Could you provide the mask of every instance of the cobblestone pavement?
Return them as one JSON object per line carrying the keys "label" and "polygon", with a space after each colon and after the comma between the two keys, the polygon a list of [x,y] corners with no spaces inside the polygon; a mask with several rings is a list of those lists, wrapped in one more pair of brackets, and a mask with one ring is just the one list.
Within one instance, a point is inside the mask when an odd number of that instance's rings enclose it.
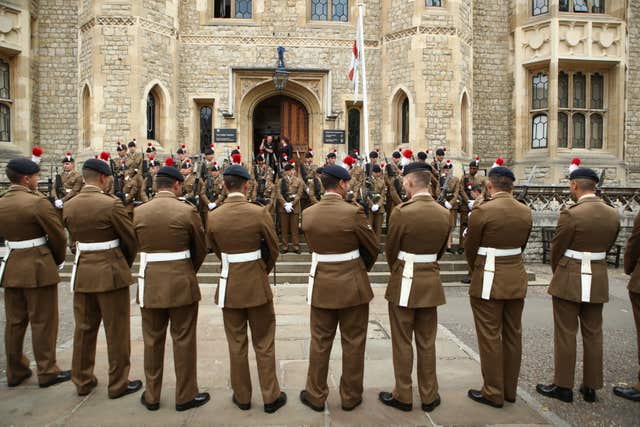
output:
{"label": "cobblestone pavement", "polygon": [[[3,372],[0,384],[0,425],[120,425],[124,426],[205,425],[308,425],[312,426],[345,425],[378,426],[397,425],[515,425],[568,424],[575,425],[640,425],[640,405],[624,401],[612,395],[611,386],[621,381],[631,382],[637,373],[638,361],[634,327],[626,290],[626,277],[618,270],[611,270],[611,301],[605,308],[605,389],[599,392],[597,404],[587,404],[578,397],[574,404],[557,403],[535,394],[535,383],[553,380],[553,324],[551,314],[551,301],[544,286],[531,287],[526,301],[524,317],[524,350],[519,399],[516,404],[506,404],[502,410],[485,407],[466,398],[466,389],[480,387],[481,377],[476,351],[477,345],[465,286],[446,287],[447,304],[439,309],[440,328],[437,341],[438,375],[443,404],[429,415],[419,410],[419,397],[415,392],[413,412],[403,413],[383,406],[376,400],[379,390],[390,390],[393,385],[390,332],[383,286],[377,286],[372,304],[367,344],[364,404],[353,412],[342,412],[337,391],[340,376],[341,356],[338,336],[334,347],[329,375],[330,393],[328,407],[324,414],[313,412],[298,402],[298,392],[304,386],[308,361],[308,308],[304,301],[305,287],[293,285],[279,287],[276,291],[277,334],[276,349],[280,383],[290,398],[287,406],[273,415],[263,414],[252,351],[250,351],[254,389],[253,409],[242,413],[231,404],[228,371],[228,356],[220,311],[213,303],[213,287],[204,288],[198,324],[198,370],[200,389],[212,392],[212,402],[199,409],[178,413],[173,408],[175,383],[171,344],[167,343],[163,394],[160,411],[149,413],[139,403],[139,393],[119,400],[109,400],[106,394],[107,360],[103,332],[99,337],[95,371],[101,384],[86,398],[76,397],[72,383],[40,390],[33,379],[15,389],[8,389],[4,378],[5,358],[4,351],[0,351],[0,366]],[[60,324],[58,360],[62,369],[70,368],[73,321],[71,295],[66,285],[60,284]],[[139,310],[132,301],[132,379],[143,377],[142,339]],[[548,280],[548,266],[528,265],[528,270],[536,272],[538,284]],[[25,341],[25,353],[31,358],[29,334]],[[580,379],[581,364],[578,363],[576,379]]]}

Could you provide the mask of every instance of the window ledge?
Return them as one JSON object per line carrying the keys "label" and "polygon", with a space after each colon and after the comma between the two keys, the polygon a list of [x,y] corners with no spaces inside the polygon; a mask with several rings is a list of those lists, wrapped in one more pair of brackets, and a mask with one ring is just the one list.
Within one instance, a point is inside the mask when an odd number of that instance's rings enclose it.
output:
{"label": "window ledge", "polygon": [[226,18],[213,18],[215,19],[210,19],[203,25],[208,26],[239,26],[256,27],[261,25],[253,19]]}
{"label": "window ledge", "polygon": [[355,27],[355,23],[350,21],[345,22],[339,21],[329,21],[311,20],[307,20],[306,25],[307,28],[316,29],[329,29],[327,28],[342,29],[351,27]]}

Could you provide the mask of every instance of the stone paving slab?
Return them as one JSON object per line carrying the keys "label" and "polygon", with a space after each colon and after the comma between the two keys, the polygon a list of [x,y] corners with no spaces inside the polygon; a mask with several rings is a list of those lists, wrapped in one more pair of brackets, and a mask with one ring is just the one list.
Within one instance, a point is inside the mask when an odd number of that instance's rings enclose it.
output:
{"label": "stone paving slab", "polygon": [[[0,385],[0,425],[109,426],[171,426],[175,425],[204,426],[412,426],[453,425],[548,425],[547,420],[522,399],[499,410],[474,403],[466,397],[467,389],[481,386],[480,365],[448,334],[440,330],[437,340],[437,370],[443,404],[429,415],[420,410],[420,399],[415,389],[414,411],[406,413],[386,407],[377,401],[379,391],[393,389],[394,380],[389,323],[383,291],[376,289],[371,308],[366,354],[363,404],[351,412],[342,411],[338,389],[341,372],[340,333],[336,335],[332,352],[328,381],[330,393],[325,413],[316,413],[299,403],[298,394],[305,384],[308,365],[309,331],[308,308],[301,289],[277,289],[275,298],[277,318],[276,351],[279,380],[289,399],[288,404],[274,415],[268,415],[263,412],[253,349],[249,351],[254,394],[251,411],[240,411],[231,403],[227,345],[222,324],[221,311],[206,298],[200,307],[198,329],[198,379],[201,390],[212,393],[212,402],[198,409],[179,413],[174,410],[175,380],[171,339],[167,337],[161,408],[156,412],[148,412],[139,403],[140,393],[115,400],[108,400],[106,388],[108,370],[106,345],[103,331],[99,333],[95,372],[99,380],[99,386],[86,398],[77,397],[73,384],[67,383],[48,389],[39,389],[33,378],[14,390]],[[143,347],[139,309],[134,303],[131,308],[131,379],[143,378]],[[71,361],[71,348],[59,349],[58,359],[60,367],[69,368]]]}

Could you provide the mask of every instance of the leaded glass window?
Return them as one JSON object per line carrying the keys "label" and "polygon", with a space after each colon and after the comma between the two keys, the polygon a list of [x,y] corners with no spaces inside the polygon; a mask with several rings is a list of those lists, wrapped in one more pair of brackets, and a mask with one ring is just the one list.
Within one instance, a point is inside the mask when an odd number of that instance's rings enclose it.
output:
{"label": "leaded glass window", "polygon": [[569,0],[559,0],[559,10],[565,12],[569,12]]}
{"label": "leaded glass window", "polygon": [[329,0],[311,0],[311,20],[327,20],[328,16]]}
{"label": "leaded glass window", "polygon": [[588,5],[588,1],[586,0],[573,0],[573,11],[579,13],[584,13],[589,11]]}
{"label": "leaded glass window", "polygon": [[360,150],[360,129],[361,113],[357,108],[353,108],[348,111],[348,151],[350,154],[354,150]]}
{"label": "leaded glass window", "polygon": [[152,92],[149,92],[147,99],[147,109],[146,113],[147,119],[147,139],[151,140],[155,140],[156,132],[156,101],[155,97]]}
{"label": "leaded glass window", "polygon": [[214,0],[214,18],[231,18],[231,0]]}
{"label": "leaded glass window", "polygon": [[9,64],[1,59],[0,62],[0,98],[5,99],[10,99],[10,73]]}
{"label": "leaded glass window", "polygon": [[409,123],[410,117],[409,115],[410,111],[409,102],[408,98],[405,98],[402,104],[402,111],[401,115],[402,121],[402,143],[404,144],[409,143]]}
{"label": "leaded glass window", "polygon": [[564,72],[560,72],[558,79],[558,95],[559,107],[564,108],[568,108],[569,98],[569,76]]}
{"label": "leaded glass window", "polygon": [[202,153],[212,142],[212,108],[209,106],[202,106],[200,109],[200,149]]}
{"label": "leaded glass window", "polygon": [[605,0],[592,0],[592,13],[605,13]]}
{"label": "leaded glass window", "polygon": [[235,18],[242,19],[251,19],[252,15],[252,0],[235,0]]}
{"label": "leaded glass window", "polygon": [[548,0],[532,0],[532,16],[536,16],[549,13],[549,7]]}
{"label": "leaded glass window", "polygon": [[590,120],[590,134],[591,132],[590,148],[597,149],[603,148],[603,118],[601,114],[592,114]]}
{"label": "leaded glass window", "polygon": [[332,0],[332,20],[335,21],[348,22],[348,0]]}
{"label": "leaded glass window", "polygon": [[585,148],[585,138],[586,128],[585,118],[584,114],[580,113],[573,114],[573,135],[572,148]]}
{"label": "leaded glass window", "polygon": [[602,109],[603,107],[604,81],[603,76],[598,73],[591,75],[591,109]]}
{"label": "leaded glass window", "polygon": [[539,114],[533,117],[532,126],[532,148],[536,149],[541,148],[547,148],[547,122],[548,122],[546,114]]}
{"label": "leaded glass window", "polygon": [[558,113],[558,148],[568,148],[568,115],[565,113]]}
{"label": "leaded glass window", "polygon": [[426,0],[426,6],[429,7],[442,7],[442,0]]}
{"label": "leaded glass window", "polygon": [[532,108],[534,110],[547,108],[548,84],[548,76],[544,73],[539,73],[533,77],[532,82]]}
{"label": "leaded glass window", "polygon": [[576,73],[573,77],[573,83],[574,81],[573,90],[573,108],[586,108],[586,76],[581,73]]}
{"label": "leaded glass window", "polygon": [[10,141],[11,134],[10,127],[10,109],[8,105],[4,104],[0,104],[0,141],[6,142]]}

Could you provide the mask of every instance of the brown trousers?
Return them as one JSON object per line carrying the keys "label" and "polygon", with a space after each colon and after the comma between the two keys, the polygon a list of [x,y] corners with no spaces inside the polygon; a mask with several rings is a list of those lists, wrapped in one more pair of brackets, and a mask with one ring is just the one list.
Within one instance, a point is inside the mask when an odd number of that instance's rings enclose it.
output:
{"label": "brown trousers", "polygon": [[340,326],[342,353],[342,373],[340,383],[340,393],[342,406],[351,407],[358,403],[362,398],[363,388],[364,362],[369,310],[369,303],[342,309],[324,309],[311,306],[310,314],[310,324],[311,334],[309,364],[306,386],[309,401],[313,404],[319,406],[324,405],[328,395],[327,377],[332,346],[338,325]]}
{"label": "brown trousers", "polygon": [[176,404],[182,404],[193,400],[198,392],[197,375],[197,354],[196,331],[198,312],[198,302],[187,306],[171,308],[141,308],[142,323],[144,346],[144,367],[146,380],[145,399],[148,403],[156,403],[160,401],[163,376],[164,354],[167,328],[170,320],[170,332],[172,337],[176,380]]}
{"label": "brown trousers", "polygon": [[392,338],[393,362],[396,382],[393,397],[397,400],[404,403],[412,403],[413,399],[411,374],[413,366],[413,355],[412,338],[415,333],[417,356],[417,376],[420,395],[422,402],[427,404],[431,403],[436,399],[438,391],[438,384],[436,374],[436,356],[435,343],[437,331],[437,307],[421,308],[405,308],[389,302],[389,314]]}
{"label": "brown trousers", "polygon": [[289,234],[291,234],[292,246],[292,250],[300,250],[299,239],[299,223],[300,213],[294,213],[288,214],[284,211],[278,211],[281,235],[281,245],[282,249],[289,249]]}
{"label": "brown trousers", "polygon": [[35,288],[4,288],[4,300],[6,317],[5,332],[5,344],[7,360],[7,380],[8,384],[20,382],[30,375],[29,361],[23,353],[24,338],[28,324],[31,323],[32,346],[37,365],[38,380],[40,384],[49,382],[55,378],[60,371],[56,363],[56,344],[58,329],[58,285],[52,285]]}
{"label": "brown trousers", "polygon": [[130,300],[129,287],[108,292],[90,293],[74,292],[74,307],[75,327],[72,362],[72,380],[76,386],[78,394],[82,394],[90,392],[97,382],[94,371],[97,337],[101,321],[104,325],[108,352],[109,372],[108,393],[110,397],[120,396],[127,388],[130,365]]}
{"label": "brown trousers", "polygon": [[272,403],[279,397],[281,393],[276,373],[275,348],[274,342],[276,322],[273,301],[260,306],[240,309],[225,308],[222,310],[225,331],[229,348],[231,384],[236,399],[241,403],[250,403],[252,392],[248,355],[247,322],[251,330],[251,339],[255,353],[261,390],[264,403]]}
{"label": "brown trousers", "polygon": [[496,404],[503,404],[505,398],[511,400],[516,399],[518,379],[521,365],[522,347],[522,333],[521,320],[524,303],[524,299],[503,300],[484,300],[480,298],[470,297],[471,306],[474,318],[481,362],[481,369],[484,382],[482,392],[484,397]]}
{"label": "brown trousers", "polygon": [[555,371],[554,382],[557,386],[573,389],[575,376],[576,354],[576,338],[579,319],[583,345],[583,385],[588,388],[599,389],[603,387],[603,351],[602,318],[603,304],[587,303],[580,303],[553,297],[554,331],[554,345]]}
{"label": "brown trousers", "polygon": [[[635,323],[637,336],[637,346],[638,350],[639,366],[640,364],[640,293],[630,292],[629,293],[632,306]],[[637,390],[640,390],[640,370],[638,376],[638,383],[633,387]]]}
{"label": "brown trousers", "polygon": [[382,225],[384,217],[384,213],[370,213],[369,215],[369,219],[371,226],[375,233],[378,242],[381,242],[382,230]]}

